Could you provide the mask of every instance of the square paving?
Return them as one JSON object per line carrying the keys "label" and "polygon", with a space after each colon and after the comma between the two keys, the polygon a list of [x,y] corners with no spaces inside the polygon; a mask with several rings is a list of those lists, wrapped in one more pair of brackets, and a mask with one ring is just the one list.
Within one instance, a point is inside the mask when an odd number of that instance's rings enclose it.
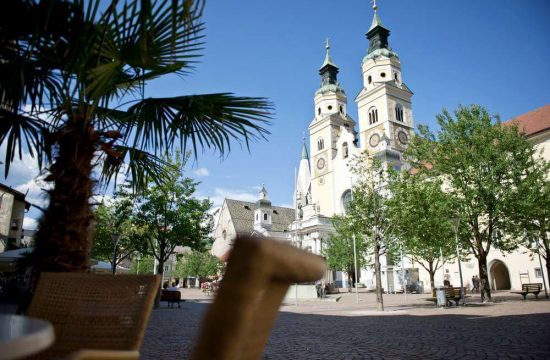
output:
{"label": "square paving", "polygon": [[[360,291],[358,305],[354,293],[341,293],[339,302],[323,301],[302,301],[284,304],[263,355],[263,359],[494,359],[550,359],[550,301],[544,299],[544,294],[539,294],[539,300],[530,297],[524,302],[519,295],[503,292],[493,294],[494,303],[482,304],[478,295],[469,296],[466,306],[439,309],[426,300],[427,294],[401,294],[384,294],[385,312],[376,311],[375,294]],[[188,358],[199,330],[200,322],[212,299],[204,295],[198,289],[182,289],[183,298],[187,300],[180,309],[167,308],[166,303],[152,313],[141,351],[143,359]]]}

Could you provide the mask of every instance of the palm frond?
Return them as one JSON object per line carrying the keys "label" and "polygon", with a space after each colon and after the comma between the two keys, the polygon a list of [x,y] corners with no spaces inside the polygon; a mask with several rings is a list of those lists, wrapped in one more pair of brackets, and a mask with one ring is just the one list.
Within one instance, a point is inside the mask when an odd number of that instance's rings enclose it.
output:
{"label": "palm frond", "polygon": [[88,53],[96,64],[87,64],[85,77],[86,81],[86,95],[92,99],[122,97],[129,91],[136,91],[144,82],[168,73],[186,74],[199,55],[204,27],[199,18],[202,12],[202,1],[173,0],[172,2],[135,0],[125,2],[118,7],[118,2],[113,3],[96,23],[88,38],[93,38]]}
{"label": "palm frond", "polygon": [[8,177],[11,161],[12,163],[17,153],[19,159],[22,159],[22,151],[23,145],[26,145],[27,151],[31,157],[35,158],[40,169],[44,159],[50,159],[50,150],[45,139],[50,130],[50,125],[43,120],[26,116],[8,111],[0,107],[0,144],[6,143],[5,168],[4,176]]}
{"label": "palm frond", "polygon": [[102,154],[101,159],[103,166],[101,171],[100,180],[101,184],[107,184],[112,180],[116,181],[117,175],[123,173],[130,176],[132,180],[133,191],[139,192],[147,188],[147,185],[152,182],[159,184],[165,183],[169,180],[170,174],[170,169],[173,169],[173,165],[159,157],[145,151],[131,147],[118,145],[111,148],[120,156],[114,157],[107,153]]}
{"label": "palm frond", "polygon": [[265,98],[244,97],[237,97],[227,93],[184,96],[169,98],[147,98],[127,109],[130,116],[128,126],[135,130],[127,136],[126,142],[134,147],[155,149],[170,148],[179,143],[184,154],[190,143],[196,157],[198,153],[197,148],[218,150],[222,156],[230,151],[232,141],[240,144],[244,143],[248,150],[250,140],[264,139],[270,132],[264,127],[270,124],[272,105]]}

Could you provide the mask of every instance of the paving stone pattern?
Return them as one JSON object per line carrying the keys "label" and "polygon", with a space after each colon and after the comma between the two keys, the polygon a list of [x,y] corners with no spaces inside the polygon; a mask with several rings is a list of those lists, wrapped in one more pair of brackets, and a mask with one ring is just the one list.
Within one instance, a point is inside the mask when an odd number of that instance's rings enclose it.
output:
{"label": "paving stone pattern", "polygon": [[[544,299],[524,301],[510,293],[499,293],[494,296],[495,303],[482,305],[475,295],[468,298],[468,306],[438,309],[424,299],[429,295],[408,295],[405,302],[403,294],[385,295],[385,312],[377,312],[374,294],[360,292],[358,305],[354,294],[345,293],[339,302],[310,301],[284,305],[263,355],[263,359],[499,359],[550,359],[550,301]],[[153,311],[141,351],[143,359],[184,359],[189,356],[200,326],[200,322],[211,300],[195,289],[183,289],[183,297],[189,300],[180,308],[169,309],[164,302],[162,308]]]}

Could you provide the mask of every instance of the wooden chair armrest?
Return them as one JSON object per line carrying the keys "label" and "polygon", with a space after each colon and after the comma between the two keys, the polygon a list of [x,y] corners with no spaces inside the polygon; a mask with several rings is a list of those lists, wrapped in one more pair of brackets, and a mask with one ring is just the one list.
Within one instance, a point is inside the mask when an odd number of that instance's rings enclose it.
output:
{"label": "wooden chair armrest", "polygon": [[67,360],[139,360],[139,356],[140,354],[138,350],[109,350],[88,349],[84,350],[81,350],[74,352],[68,356]]}

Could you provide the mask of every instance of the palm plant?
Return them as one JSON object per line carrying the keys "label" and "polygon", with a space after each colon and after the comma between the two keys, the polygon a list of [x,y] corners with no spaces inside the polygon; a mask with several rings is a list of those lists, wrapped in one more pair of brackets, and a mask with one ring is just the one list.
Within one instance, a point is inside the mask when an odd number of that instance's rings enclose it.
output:
{"label": "palm plant", "polygon": [[183,0],[159,1],[141,0],[113,1],[109,5],[99,0],[19,0],[7,2],[0,16],[0,144],[6,144],[5,175],[9,172],[10,163],[26,149],[48,173],[46,180],[52,183],[49,200],[36,236],[36,252],[39,270],[56,271],[82,271],[88,269],[93,215],[90,203],[96,183],[107,183],[123,170],[127,173],[138,191],[151,181],[162,182],[166,176],[166,164],[161,157],[179,148],[184,155],[189,148],[194,151],[210,149],[224,156],[235,142],[248,147],[251,140],[265,139],[271,114],[271,104],[264,98],[238,97],[230,93],[153,98],[145,98],[144,89],[147,82],[168,74],[186,75],[197,60],[202,45],[204,25],[201,20],[204,1]]}

